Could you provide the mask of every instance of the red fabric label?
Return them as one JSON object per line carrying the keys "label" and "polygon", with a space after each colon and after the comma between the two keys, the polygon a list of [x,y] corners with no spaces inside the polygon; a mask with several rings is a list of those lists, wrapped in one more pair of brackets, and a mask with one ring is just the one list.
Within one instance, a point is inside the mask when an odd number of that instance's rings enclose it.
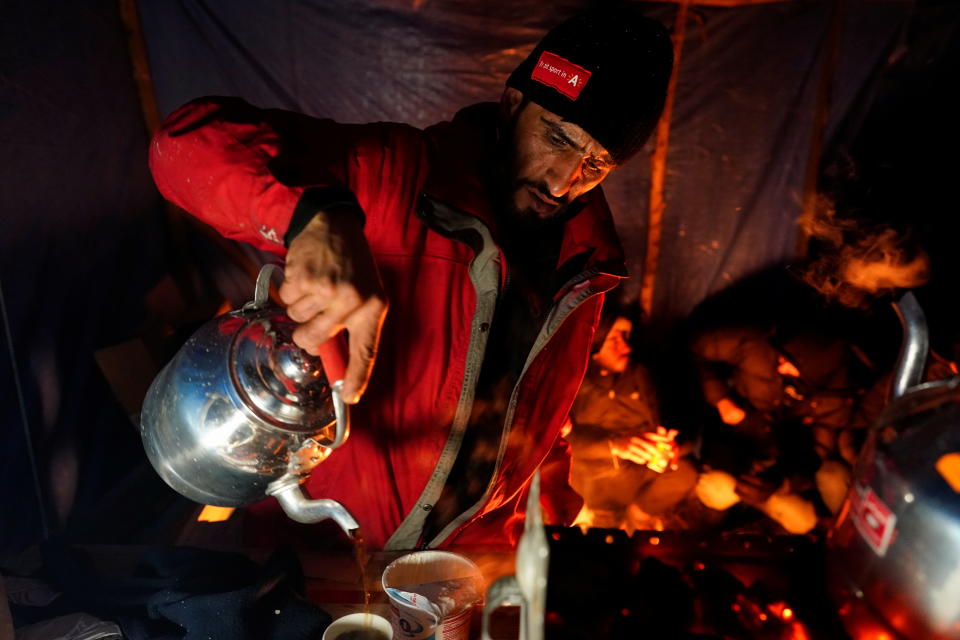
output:
{"label": "red fabric label", "polygon": [[851,517],[860,534],[878,556],[884,556],[894,537],[897,517],[881,500],[871,488],[857,486],[852,496]]}
{"label": "red fabric label", "polygon": [[573,100],[577,99],[591,76],[591,72],[561,57],[547,51],[543,51],[531,75],[532,79],[551,87]]}

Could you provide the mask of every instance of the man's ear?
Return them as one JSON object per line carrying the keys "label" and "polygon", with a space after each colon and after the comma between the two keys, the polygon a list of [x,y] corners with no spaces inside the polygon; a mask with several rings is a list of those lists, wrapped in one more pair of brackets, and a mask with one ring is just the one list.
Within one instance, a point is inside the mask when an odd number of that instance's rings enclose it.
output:
{"label": "man's ear", "polygon": [[505,120],[511,119],[520,107],[524,99],[523,93],[516,89],[509,86],[505,88],[501,98],[500,105],[501,114]]}

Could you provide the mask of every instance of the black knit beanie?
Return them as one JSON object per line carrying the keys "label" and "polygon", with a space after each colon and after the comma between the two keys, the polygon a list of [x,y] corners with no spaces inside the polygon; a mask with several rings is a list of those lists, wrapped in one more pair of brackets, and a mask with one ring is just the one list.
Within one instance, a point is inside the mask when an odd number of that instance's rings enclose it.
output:
{"label": "black knit beanie", "polygon": [[662,111],[673,62],[672,44],[666,28],[658,21],[645,17],[635,5],[604,6],[572,17],[549,31],[529,56],[516,68],[507,81],[507,85],[521,91],[525,97],[566,120],[581,127],[602,145],[619,165],[640,150],[655,127]]}

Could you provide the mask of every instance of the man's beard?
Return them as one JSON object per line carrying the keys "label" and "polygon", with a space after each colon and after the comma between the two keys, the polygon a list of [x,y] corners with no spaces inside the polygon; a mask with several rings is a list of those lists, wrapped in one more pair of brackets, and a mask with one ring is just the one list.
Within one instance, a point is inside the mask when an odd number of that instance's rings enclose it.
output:
{"label": "man's beard", "polygon": [[[511,196],[510,200],[513,214],[522,219],[534,218],[544,222],[563,217],[570,206],[570,202],[567,197],[557,198],[551,194],[546,183],[542,181],[538,182],[525,179],[516,179],[511,186]],[[522,190],[531,190],[537,193],[547,202],[555,203],[556,207],[548,213],[542,214],[530,208],[519,210],[514,203],[516,194]]]}
{"label": "man's beard", "polygon": [[[537,239],[546,231],[562,225],[578,208],[572,206],[567,197],[557,198],[550,194],[547,184],[543,181],[539,182],[519,177],[515,163],[514,148],[515,122],[521,110],[517,110],[517,115],[501,124],[498,149],[498,167],[496,190],[498,194],[498,227],[515,242]],[[543,216],[531,207],[521,208],[516,205],[516,197],[523,190],[534,190],[543,196],[546,200],[557,203],[557,208]]]}

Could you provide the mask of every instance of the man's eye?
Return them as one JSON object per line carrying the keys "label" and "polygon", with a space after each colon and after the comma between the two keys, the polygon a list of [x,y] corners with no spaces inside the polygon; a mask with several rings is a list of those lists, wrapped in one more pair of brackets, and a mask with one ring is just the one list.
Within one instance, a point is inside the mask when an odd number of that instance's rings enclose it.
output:
{"label": "man's eye", "polygon": [[567,143],[564,139],[558,136],[554,135],[548,135],[548,139],[554,146],[561,147],[565,147]]}

